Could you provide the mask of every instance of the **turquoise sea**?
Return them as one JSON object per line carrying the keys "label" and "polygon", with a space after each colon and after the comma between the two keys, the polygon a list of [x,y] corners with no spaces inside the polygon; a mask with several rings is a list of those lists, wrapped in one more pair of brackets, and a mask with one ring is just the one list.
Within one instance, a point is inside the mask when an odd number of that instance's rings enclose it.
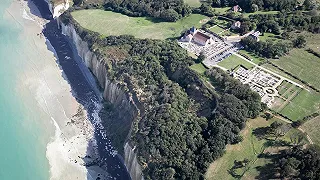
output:
{"label": "turquoise sea", "polygon": [[0,180],[44,180],[49,179],[49,164],[46,158],[46,147],[50,137],[46,131],[41,120],[43,120],[44,116],[35,105],[34,99],[31,93],[26,93],[22,96],[20,92],[22,86],[18,86],[21,78],[21,69],[23,68],[25,45],[18,37],[21,32],[23,27],[13,20],[11,21],[4,17],[6,10],[10,5],[13,0],[1,0],[0,7],[0,94]]}

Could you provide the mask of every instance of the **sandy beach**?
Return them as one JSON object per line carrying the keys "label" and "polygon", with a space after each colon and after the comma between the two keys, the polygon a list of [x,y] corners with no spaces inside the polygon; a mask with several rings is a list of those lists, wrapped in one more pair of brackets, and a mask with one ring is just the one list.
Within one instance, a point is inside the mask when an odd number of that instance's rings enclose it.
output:
{"label": "sandy beach", "polygon": [[24,53],[25,61],[21,62],[20,73],[20,79],[16,86],[19,93],[23,97],[27,94],[32,94],[34,98],[31,100],[35,106],[38,106],[41,111],[40,114],[44,114],[42,122],[38,122],[43,128],[46,133],[44,136],[48,136],[49,141],[47,143],[46,156],[49,162],[51,179],[54,180],[95,179],[99,177],[107,180],[106,176],[102,177],[102,173],[106,174],[101,168],[94,166],[86,167],[85,165],[94,162],[98,157],[96,150],[96,142],[94,138],[94,128],[87,118],[87,114],[83,106],[77,102],[65,76],[58,64],[53,48],[50,48],[50,44],[45,38],[42,33],[43,26],[47,21],[41,18],[40,14],[32,2],[20,0],[15,0],[7,10],[5,15],[8,19],[16,21],[18,25],[22,27],[23,30],[19,37],[29,48],[22,52],[20,51],[16,53]]}

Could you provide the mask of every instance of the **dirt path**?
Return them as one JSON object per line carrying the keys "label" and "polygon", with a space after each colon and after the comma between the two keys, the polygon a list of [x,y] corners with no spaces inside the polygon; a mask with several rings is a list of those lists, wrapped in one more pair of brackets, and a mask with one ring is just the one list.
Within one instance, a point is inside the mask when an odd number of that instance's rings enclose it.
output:
{"label": "dirt path", "polygon": [[[300,127],[297,128],[297,129],[306,135],[307,139],[309,143],[310,144],[314,144],[314,143],[311,138],[307,133],[308,132],[306,132]],[[290,121],[280,116],[276,115],[269,111],[265,111],[268,113],[270,113],[274,115],[274,117],[275,117],[287,123],[292,124],[292,121]]]}
{"label": "dirt path", "polygon": [[296,128],[302,132],[302,133],[306,134],[306,136],[310,144],[314,144],[312,140],[308,134],[300,127]]}

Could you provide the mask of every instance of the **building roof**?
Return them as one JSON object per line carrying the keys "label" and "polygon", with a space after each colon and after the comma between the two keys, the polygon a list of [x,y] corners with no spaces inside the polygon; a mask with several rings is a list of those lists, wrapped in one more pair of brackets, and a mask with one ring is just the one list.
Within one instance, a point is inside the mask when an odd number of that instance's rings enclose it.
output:
{"label": "building roof", "polygon": [[197,32],[194,36],[193,38],[197,40],[198,41],[205,43],[206,41],[210,39],[210,37],[209,36],[204,34],[200,32]]}
{"label": "building roof", "polygon": [[233,25],[238,26],[242,25],[241,24],[241,22],[239,21],[237,21],[233,23]]}
{"label": "building roof", "polygon": [[237,5],[233,7],[233,11],[236,12],[241,11],[242,10],[240,6],[238,5]]}
{"label": "building roof", "polygon": [[261,34],[259,31],[257,31],[252,34],[250,35],[257,37]]}

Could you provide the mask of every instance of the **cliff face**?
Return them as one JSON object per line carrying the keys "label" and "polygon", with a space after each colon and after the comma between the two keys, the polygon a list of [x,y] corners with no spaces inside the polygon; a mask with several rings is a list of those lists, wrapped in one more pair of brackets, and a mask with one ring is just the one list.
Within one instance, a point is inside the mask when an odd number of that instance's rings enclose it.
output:
{"label": "cliff face", "polygon": [[[67,25],[59,21],[63,34],[69,37],[74,44],[77,50],[78,54],[82,59],[85,64],[92,72],[96,78],[100,87],[103,89],[103,95],[104,99],[108,101],[113,105],[114,109],[117,109],[122,119],[125,118],[125,122],[130,124],[130,128],[129,132],[131,131],[131,127],[134,119],[138,116],[138,110],[132,97],[129,93],[124,92],[119,84],[108,79],[106,66],[106,62],[98,57],[94,52],[90,51],[89,47],[87,42],[83,41],[76,31],[74,27],[71,23]],[[132,147],[127,142],[124,147],[125,164],[133,180],[138,180],[143,179],[142,172],[141,168],[137,160],[137,156]],[[128,126],[128,124],[124,124],[123,127]],[[130,133],[127,136],[130,137]]]}
{"label": "cliff face", "polygon": [[[69,1],[71,0],[56,1],[58,0],[45,0],[48,4],[50,12],[51,11],[53,18],[59,17],[60,15],[70,7],[70,3]],[[57,1],[56,3],[54,2]]]}

